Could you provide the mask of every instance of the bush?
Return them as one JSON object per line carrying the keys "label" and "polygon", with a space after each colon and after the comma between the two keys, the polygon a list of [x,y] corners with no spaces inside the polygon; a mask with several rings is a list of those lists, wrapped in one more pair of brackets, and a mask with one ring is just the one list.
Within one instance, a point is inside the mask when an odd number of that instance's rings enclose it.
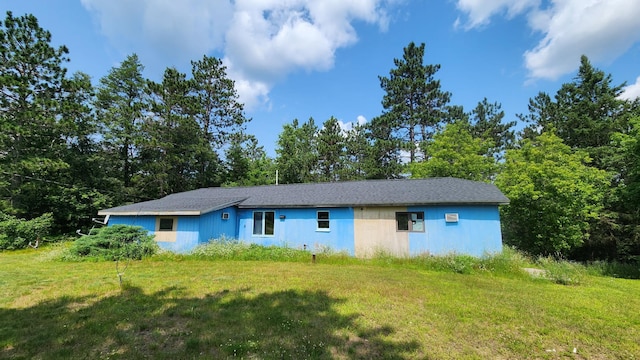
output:
{"label": "bush", "polygon": [[251,244],[234,239],[224,238],[212,239],[209,243],[201,245],[194,249],[190,254],[195,257],[199,258],[233,260],[260,260],[283,261],[308,261],[311,257],[310,252],[305,250],[296,249],[285,246],[264,246],[256,244]]}
{"label": "bush", "polygon": [[536,263],[546,271],[544,278],[548,279],[558,284],[567,285],[579,285],[584,282],[587,274],[585,267],[581,264],[564,260],[560,260],[550,257],[541,257],[537,259]]}
{"label": "bush", "polygon": [[113,260],[131,259],[138,260],[155,254],[159,248],[155,242],[153,236],[148,235],[148,231],[139,226],[117,225],[99,228],[93,235],[85,235],[74,242],[69,251],[72,256],[102,260]]}
{"label": "bush", "polygon": [[30,242],[34,242],[39,239],[48,235],[53,224],[53,217],[51,213],[46,213],[39,217],[30,220],[20,219],[0,212],[0,250],[12,250],[26,248]]}

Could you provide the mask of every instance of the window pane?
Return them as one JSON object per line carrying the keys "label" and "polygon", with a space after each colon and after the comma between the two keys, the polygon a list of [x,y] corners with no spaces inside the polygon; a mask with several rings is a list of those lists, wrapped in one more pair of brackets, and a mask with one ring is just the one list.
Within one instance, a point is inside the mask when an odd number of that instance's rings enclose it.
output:
{"label": "window pane", "polygon": [[173,218],[161,218],[159,221],[159,231],[173,231]]}
{"label": "window pane", "polygon": [[273,235],[274,233],[274,225],[275,213],[273,212],[265,212],[265,235]]}
{"label": "window pane", "polygon": [[317,214],[317,228],[320,229],[329,229],[330,227],[329,216],[329,212],[327,211],[318,211]]}
{"label": "window pane", "polygon": [[424,230],[424,220],[419,218],[416,221],[412,222],[412,228],[411,230],[415,232],[423,232]]}
{"label": "window pane", "polygon": [[409,229],[409,214],[407,213],[396,213],[397,229],[399,231],[408,231]]}
{"label": "window pane", "polygon": [[253,234],[256,235],[262,235],[263,221],[263,212],[254,212],[253,215]]}

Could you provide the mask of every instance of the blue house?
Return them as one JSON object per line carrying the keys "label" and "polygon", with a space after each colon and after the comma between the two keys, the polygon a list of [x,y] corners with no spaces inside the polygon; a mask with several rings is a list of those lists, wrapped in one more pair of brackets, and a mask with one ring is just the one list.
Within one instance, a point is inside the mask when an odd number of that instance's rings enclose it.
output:
{"label": "blue house", "polygon": [[508,199],[492,184],[453,178],[431,178],[410,180],[384,180],[278,185],[226,188],[207,188],[173,194],[160,199],[100,210],[99,215],[108,216],[108,225],[121,224],[141,226],[153,234],[160,247],[178,252],[186,252],[201,244],[223,237],[264,245],[278,245],[315,250],[326,247],[360,257],[369,257],[380,251],[398,256],[410,256],[422,254],[442,255],[452,253],[480,256],[502,251],[502,241],[498,205],[508,204]]}

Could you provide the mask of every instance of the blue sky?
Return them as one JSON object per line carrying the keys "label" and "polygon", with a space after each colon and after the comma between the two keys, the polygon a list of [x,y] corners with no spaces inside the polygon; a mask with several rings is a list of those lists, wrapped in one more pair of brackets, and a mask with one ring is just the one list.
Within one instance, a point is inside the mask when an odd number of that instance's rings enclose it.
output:
{"label": "blue sky", "polygon": [[271,156],[275,156],[275,143],[283,125],[297,118],[303,121],[312,117],[320,124],[333,115],[345,124],[368,121],[382,112],[378,75],[386,76],[393,67],[393,58],[401,58],[403,49],[410,41],[426,44],[425,63],[442,65],[436,76],[443,89],[453,94],[451,104],[462,105],[468,112],[483,98],[502,104],[507,120],[515,120],[516,114],[526,112],[529,99],[541,91],[552,93],[575,76],[581,54],[586,54],[597,67],[613,75],[614,84],[628,83],[624,96],[635,99],[640,92],[640,0],[247,0],[135,0],[0,0],[0,10],[13,12],[15,16],[32,13],[53,36],[53,44],[65,44],[70,49],[68,70],[88,73],[95,83],[129,54],[137,53],[145,67],[145,77],[159,81],[166,66],[174,66],[185,73],[190,70],[190,60],[198,60],[205,54],[223,59],[252,120],[248,127]]}

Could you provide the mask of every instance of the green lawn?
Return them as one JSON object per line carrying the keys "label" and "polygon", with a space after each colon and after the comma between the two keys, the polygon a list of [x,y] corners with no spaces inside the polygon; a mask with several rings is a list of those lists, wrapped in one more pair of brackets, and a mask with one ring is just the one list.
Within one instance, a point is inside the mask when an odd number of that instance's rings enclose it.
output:
{"label": "green lawn", "polygon": [[49,359],[147,358],[152,359],[228,358],[271,359],[458,359],[462,358],[495,359],[565,358],[584,359],[640,359],[640,281],[588,276],[579,285],[568,286],[524,275],[499,275],[491,272],[462,274],[362,261],[324,262],[320,255],[317,262],[216,261],[164,256],[131,263],[124,273],[124,287],[120,287],[114,262],[54,262],[48,249],[0,253],[0,358]]}

